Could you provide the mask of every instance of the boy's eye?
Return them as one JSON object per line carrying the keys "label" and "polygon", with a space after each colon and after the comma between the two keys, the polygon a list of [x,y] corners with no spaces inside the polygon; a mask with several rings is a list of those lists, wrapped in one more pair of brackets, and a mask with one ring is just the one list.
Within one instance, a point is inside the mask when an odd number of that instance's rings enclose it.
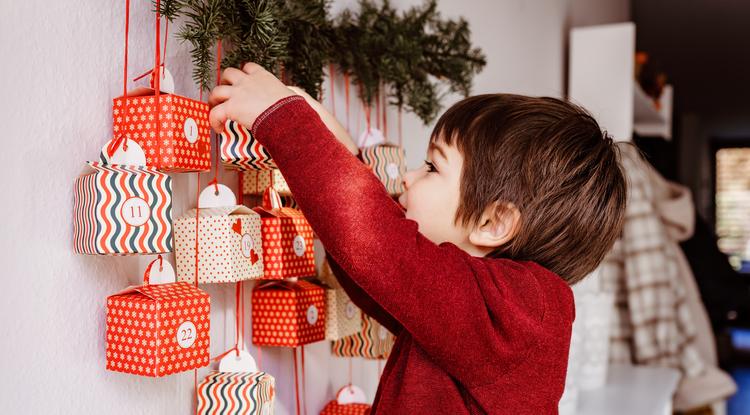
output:
{"label": "boy's eye", "polygon": [[427,167],[427,171],[430,172],[437,172],[437,169],[436,169],[434,164],[431,162],[427,160],[425,160],[425,164]]}

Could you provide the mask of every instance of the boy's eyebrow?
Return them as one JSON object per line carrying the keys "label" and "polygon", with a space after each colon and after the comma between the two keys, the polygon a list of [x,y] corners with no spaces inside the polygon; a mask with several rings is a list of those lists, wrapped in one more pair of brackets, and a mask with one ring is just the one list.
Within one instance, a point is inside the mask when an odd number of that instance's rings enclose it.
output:
{"label": "boy's eyebrow", "polygon": [[432,151],[436,151],[441,155],[443,159],[447,161],[448,159],[444,151],[440,145],[435,143],[436,142],[430,142],[428,149],[428,150]]}

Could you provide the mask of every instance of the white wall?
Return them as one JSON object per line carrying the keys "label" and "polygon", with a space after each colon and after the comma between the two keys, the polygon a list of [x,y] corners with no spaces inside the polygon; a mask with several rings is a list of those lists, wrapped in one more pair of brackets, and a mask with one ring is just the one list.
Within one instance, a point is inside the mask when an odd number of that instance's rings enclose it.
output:
{"label": "white wall", "polygon": [[[94,159],[111,132],[111,99],[121,92],[123,21],[124,1],[101,2],[92,0],[24,1],[0,0],[0,79],[3,96],[0,106],[4,143],[0,156],[6,179],[2,208],[3,228],[0,244],[5,275],[0,297],[0,327],[4,333],[0,345],[0,413],[34,413],[185,414],[191,412],[194,399],[192,372],[156,380],[104,371],[104,304],[106,296],[138,280],[148,258],[74,256],[71,242],[72,184],[86,160]],[[442,0],[439,6],[447,16],[465,15],[471,23],[476,43],[486,51],[489,65],[476,80],[475,93],[498,91],[562,96],[566,2],[557,0],[488,0],[480,1]],[[326,342],[308,347],[308,409],[315,414],[345,380],[347,360],[330,358]],[[152,57],[152,23],[149,12],[150,1],[132,1],[130,78],[149,68]],[[233,342],[232,286],[210,286],[205,289],[212,295],[212,355],[218,354]],[[291,351],[264,349],[264,368],[277,377],[279,414],[293,412]],[[183,95],[198,96],[190,81],[191,68],[185,48],[171,38],[167,62]],[[409,165],[416,168],[423,158],[430,129],[408,115],[403,121]],[[178,215],[195,204],[196,174],[174,175],[174,214]],[[366,388],[372,399],[377,382],[377,363],[355,361],[355,382]],[[336,1],[336,10],[355,1]],[[227,173],[225,180],[234,184],[234,177]],[[407,1],[393,1],[397,6],[406,5]],[[395,114],[391,114],[391,126],[395,126]]]}

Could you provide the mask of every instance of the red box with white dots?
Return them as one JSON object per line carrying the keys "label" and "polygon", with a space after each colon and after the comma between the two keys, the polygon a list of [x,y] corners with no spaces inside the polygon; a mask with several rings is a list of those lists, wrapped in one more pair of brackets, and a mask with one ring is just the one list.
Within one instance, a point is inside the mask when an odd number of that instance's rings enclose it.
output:
{"label": "red box with white dots", "polygon": [[308,277],[316,275],[313,240],[314,232],[301,211],[292,208],[282,207],[281,198],[273,188],[267,188],[264,196],[263,205],[252,209],[261,216],[261,234],[264,270],[263,279],[280,279],[300,277]]}
{"label": "red box with white dots", "polygon": [[272,346],[295,347],[324,340],[326,315],[325,294],[323,287],[302,280],[297,282],[287,281],[276,281],[259,284],[253,291],[252,298],[252,341],[255,346]]}
{"label": "red box with white dots", "polygon": [[113,102],[113,128],[115,137],[125,134],[127,139],[137,142],[144,150],[148,165],[163,171],[176,172],[210,171],[211,159],[210,128],[208,118],[209,109],[207,103],[172,94],[154,95],[154,90],[149,88],[137,88],[126,96],[115,98]]}
{"label": "red box with white dots", "polygon": [[107,298],[106,310],[106,366],[107,370],[152,377],[160,377],[209,365],[209,321],[210,301],[209,295],[196,287],[182,282],[132,287]]}

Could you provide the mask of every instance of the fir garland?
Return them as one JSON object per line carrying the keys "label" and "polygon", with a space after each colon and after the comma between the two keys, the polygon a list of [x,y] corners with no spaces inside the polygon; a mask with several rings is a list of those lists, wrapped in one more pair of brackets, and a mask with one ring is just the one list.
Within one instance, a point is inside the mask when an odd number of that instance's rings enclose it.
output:
{"label": "fir garland", "polygon": [[440,102],[446,92],[469,95],[474,75],[480,72],[487,63],[480,49],[471,46],[469,24],[463,19],[443,19],[437,10],[436,0],[429,0],[400,14],[393,8],[388,0],[360,0],[358,11],[345,10],[333,20],[329,15],[329,0],[160,0],[160,13],[171,21],[180,16],[185,18],[178,37],[192,45],[193,77],[202,89],[210,89],[216,63],[213,49],[219,40],[227,46],[222,67],[238,66],[244,62],[253,61],[280,76],[283,67],[286,80],[304,89],[313,96],[318,95],[323,81],[323,69],[329,61],[336,63],[341,71],[350,74],[358,88],[360,100],[371,106],[382,92],[387,95],[390,103],[414,113],[425,123],[431,122],[440,110]]}

